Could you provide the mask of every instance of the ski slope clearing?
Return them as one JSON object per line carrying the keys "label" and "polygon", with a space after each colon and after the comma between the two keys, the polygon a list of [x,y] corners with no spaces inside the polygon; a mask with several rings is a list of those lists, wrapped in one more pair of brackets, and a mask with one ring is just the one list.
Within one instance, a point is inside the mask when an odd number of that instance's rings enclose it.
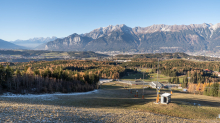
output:
{"label": "ski slope clearing", "polygon": [[51,100],[56,99],[56,96],[60,96],[75,95],[79,95],[92,94],[100,92],[98,90],[94,90],[92,91],[87,92],[83,92],[67,93],[61,93],[45,94],[14,94],[9,92],[5,93],[2,93],[4,94],[0,96],[1,97],[16,98],[36,98],[40,99],[39,98],[43,100]]}
{"label": "ski slope clearing", "polygon": [[[142,92],[141,85],[133,86],[132,88],[132,92],[123,87],[129,87],[122,85],[125,83],[109,82],[111,83],[106,83],[101,86],[101,89],[90,92],[81,93],[61,94],[63,93],[50,94],[34,95],[19,95],[13,96],[7,95],[2,95],[0,99],[0,112],[1,117],[0,121],[5,122],[13,122],[17,121],[26,122],[85,122],[95,122],[99,123],[108,122],[115,122],[119,123],[124,122],[183,122],[196,122],[198,123],[203,122],[212,123],[220,122],[220,120],[216,120],[217,115],[220,114],[219,98],[215,98],[207,96],[182,93],[174,90],[171,103],[167,105],[158,105],[154,104],[156,98],[156,94],[154,89],[144,89],[144,99],[141,98]],[[136,88],[139,93],[139,97],[134,97]],[[161,90],[161,93],[168,91],[166,90]],[[199,106],[194,104],[202,104]],[[53,99],[46,99],[51,97]]]}

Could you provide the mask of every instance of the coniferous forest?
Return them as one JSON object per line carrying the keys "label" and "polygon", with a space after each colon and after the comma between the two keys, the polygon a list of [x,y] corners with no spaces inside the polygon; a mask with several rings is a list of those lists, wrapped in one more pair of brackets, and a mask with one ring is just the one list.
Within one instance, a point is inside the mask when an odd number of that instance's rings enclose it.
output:
{"label": "coniferous forest", "polygon": [[[128,62],[116,62],[112,60],[106,60],[102,61],[94,60],[67,60],[45,61],[33,61],[25,63],[10,63],[10,65],[6,65],[7,63],[1,63],[4,64],[0,66],[0,77],[1,92],[8,91],[15,93],[48,93],[61,92],[65,93],[72,92],[89,91],[94,89],[98,87],[98,82],[100,78],[116,79],[120,79],[121,77],[126,76],[130,73],[138,73],[137,68],[147,68],[152,69],[151,73],[157,73],[159,66],[159,73],[169,77],[168,82],[175,84],[181,84],[181,86],[185,88],[194,85],[198,86],[199,85],[198,89],[202,91],[198,93],[203,93],[207,95],[217,95],[215,93],[219,93],[218,87],[216,91],[211,94],[207,94],[211,91],[206,87],[219,86],[215,84],[212,84],[220,81],[220,80],[217,74],[220,70],[220,62],[202,62],[186,60],[177,59],[167,60],[160,60],[158,67],[158,60],[154,58],[135,58]],[[202,87],[204,83],[206,88]]]}

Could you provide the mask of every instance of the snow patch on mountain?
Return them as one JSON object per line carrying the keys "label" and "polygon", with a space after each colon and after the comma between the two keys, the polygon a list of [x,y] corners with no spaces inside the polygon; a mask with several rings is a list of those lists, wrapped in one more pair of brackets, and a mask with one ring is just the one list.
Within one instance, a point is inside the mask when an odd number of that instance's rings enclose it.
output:
{"label": "snow patch on mountain", "polygon": [[211,26],[213,30],[217,30],[215,29],[220,28],[220,23],[218,23],[216,24],[212,26]]}

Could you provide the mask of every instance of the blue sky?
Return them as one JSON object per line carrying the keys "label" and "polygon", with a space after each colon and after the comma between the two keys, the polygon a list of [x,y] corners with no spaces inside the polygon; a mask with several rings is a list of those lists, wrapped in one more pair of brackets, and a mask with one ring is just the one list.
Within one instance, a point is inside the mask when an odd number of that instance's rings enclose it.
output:
{"label": "blue sky", "polygon": [[0,0],[0,39],[11,41],[18,39],[23,39],[23,40],[36,37],[49,37],[54,36],[61,37],[65,37],[74,33],[78,33],[78,34],[90,32],[94,29],[101,27],[105,27],[109,25],[124,24],[132,28],[136,26],[145,27],[155,24],[164,24],[171,25],[175,24],[179,25],[184,24],[186,25],[191,24],[214,23],[212,24],[220,23],[220,0],[148,0]]}

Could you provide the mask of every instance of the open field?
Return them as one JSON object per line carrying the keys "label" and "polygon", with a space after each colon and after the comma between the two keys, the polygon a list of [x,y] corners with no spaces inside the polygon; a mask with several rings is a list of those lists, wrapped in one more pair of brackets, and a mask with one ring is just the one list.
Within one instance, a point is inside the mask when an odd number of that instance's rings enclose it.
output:
{"label": "open field", "polygon": [[127,76],[122,77],[121,79],[124,80],[133,81],[138,80],[142,80],[143,78],[143,72],[144,74],[144,81],[149,82],[147,81],[152,81],[156,76],[157,78],[157,74],[149,74],[150,71],[151,73],[152,69],[148,69],[142,68],[137,70],[139,71],[136,73],[130,74]]}
{"label": "open field", "polygon": [[55,57],[62,56],[66,56],[70,55],[66,52],[59,52],[61,53],[57,52],[51,52],[49,53],[44,53],[40,55],[43,56],[51,56]]}
{"label": "open field", "polygon": [[[157,81],[157,74],[158,73],[149,73],[153,70],[152,69],[148,69],[144,68],[146,69],[139,69],[139,72],[138,73],[130,74],[127,76],[122,77],[121,80],[126,80],[130,81],[141,80],[143,79],[143,71],[144,73],[144,81],[149,82],[153,81]],[[159,74],[158,76],[159,80],[158,81],[161,82],[168,82],[168,79],[171,77],[167,76],[163,75],[164,74]],[[181,84],[182,83],[184,76],[179,76],[179,80]],[[149,72],[146,72],[147,71]]]}
{"label": "open field", "polygon": [[[172,102],[167,105],[161,105],[154,104],[156,97],[156,91],[153,89],[145,89],[144,94],[145,99],[141,99],[142,92],[141,85],[135,86],[139,91],[139,97],[134,97],[134,91],[135,84],[133,87],[133,92],[124,89],[124,85],[120,83],[114,82],[106,83],[102,85],[100,89],[95,92],[91,92],[90,94],[74,95],[69,94],[65,95],[54,95],[44,96],[30,97],[32,96],[24,97],[20,96],[16,97],[5,97],[1,96],[0,101],[0,113],[2,122],[13,122],[17,121],[30,122],[220,122],[220,120],[214,120],[220,112],[220,98],[216,98],[207,96],[182,93],[178,91],[174,91],[174,93],[172,96]],[[161,90],[161,93],[166,92],[170,92],[167,90]]]}

